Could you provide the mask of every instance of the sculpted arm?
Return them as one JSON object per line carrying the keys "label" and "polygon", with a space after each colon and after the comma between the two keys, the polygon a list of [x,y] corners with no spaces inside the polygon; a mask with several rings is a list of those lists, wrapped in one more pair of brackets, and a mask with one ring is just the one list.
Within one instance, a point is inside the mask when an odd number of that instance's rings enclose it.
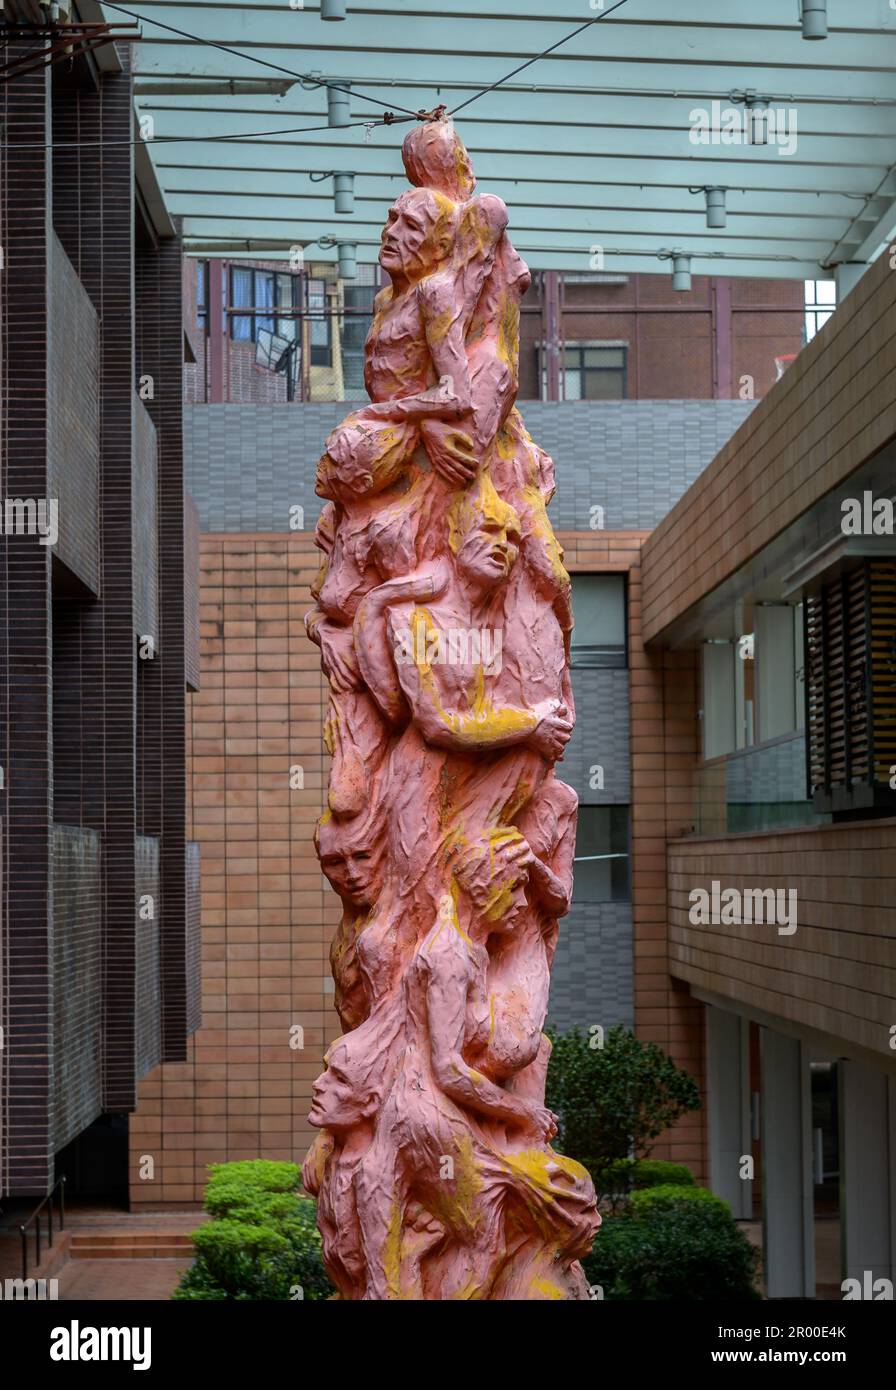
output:
{"label": "sculpted arm", "polygon": [[460,1054],[463,1044],[469,982],[469,966],[451,910],[442,910],[440,928],[428,944],[430,969],[426,1000],[433,1074],[440,1089],[458,1105],[506,1123],[524,1124],[530,1117],[529,1107],[468,1065]]}
{"label": "sculpted arm", "polygon": [[560,756],[571,731],[564,707],[554,700],[546,700],[531,708],[509,705],[494,705],[484,699],[468,711],[450,710],[443,702],[435,668],[425,658],[427,643],[426,615],[418,609],[412,614],[409,634],[410,655],[397,669],[397,675],[416,723],[427,742],[434,746],[464,752],[499,749],[527,743],[552,760]]}

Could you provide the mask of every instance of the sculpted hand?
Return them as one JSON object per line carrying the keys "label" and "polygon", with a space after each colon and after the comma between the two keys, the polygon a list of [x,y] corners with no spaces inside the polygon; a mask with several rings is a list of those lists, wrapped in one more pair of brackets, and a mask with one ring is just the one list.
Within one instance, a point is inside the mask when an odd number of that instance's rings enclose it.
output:
{"label": "sculpted hand", "polygon": [[522,1126],[537,1140],[541,1142],[548,1142],[557,1134],[558,1126],[557,1116],[547,1108],[535,1103],[527,1104],[528,1114]]}
{"label": "sculpted hand", "polygon": [[323,668],[335,693],[344,693],[360,689],[363,683],[355,652],[352,629],[342,629],[323,622],[318,628],[318,632],[321,648]]}
{"label": "sculpted hand", "polygon": [[423,426],[424,443],[435,471],[453,487],[464,488],[476,474],[479,464],[474,449],[474,441],[468,433],[439,421],[432,421]]}
{"label": "sculpted hand", "polygon": [[535,712],[539,717],[538,725],[529,738],[529,744],[553,762],[561,758],[572,734],[573,724],[569,717],[567,706],[562,701],[550,700],[535,706]]}

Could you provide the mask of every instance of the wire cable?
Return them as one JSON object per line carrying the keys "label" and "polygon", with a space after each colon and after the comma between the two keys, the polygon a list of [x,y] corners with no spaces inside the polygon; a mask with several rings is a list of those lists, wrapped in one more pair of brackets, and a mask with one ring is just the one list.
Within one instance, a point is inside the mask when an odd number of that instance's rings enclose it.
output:
{"label": "wire cable", "polygon": [[451,111],[452,117],[481,97],[495,90],[535,63],[548,56],[586,30],[607,17],[625,4],[628,0],[617,0],[617,3],[581,25],[540,53],[530,58],[495,82],[479,91]]}
{"label": "wire cable", "polygon": [[[230,55],[250,61],[269,69],[319,87],[329,87],[380,107],[382,110],[382,102],[354,88],[342,86],[334,82],[307,74],[302,74],[210,39],[180,29],[144,15],[139,14],[107,0],[100,0],[104,7],[125,14],[141,23],[148,23],[187,40],[217,49]],[[416,119],[418,114],[403,107],[396,107],[412,119]]]}
{"label": "wire cable", "polygon": [[[104,140],[73,142],[53,142],[39,143],[17,142],[13,144],[0,140],[0,147],[15,149],[39,149],[68,150],[88,148],[139,145],[151,146],[172,143],[238,142],[256,138],[297,133],[314,133],[334,129],[328,125],[323,126],[291,128],[279,130],[246,132],[230,134],[199,136],[154,136],[151,140],[139,136],[129,140]],[[364,122],[352,122],[352,128],[359,129],[364,127]]]}

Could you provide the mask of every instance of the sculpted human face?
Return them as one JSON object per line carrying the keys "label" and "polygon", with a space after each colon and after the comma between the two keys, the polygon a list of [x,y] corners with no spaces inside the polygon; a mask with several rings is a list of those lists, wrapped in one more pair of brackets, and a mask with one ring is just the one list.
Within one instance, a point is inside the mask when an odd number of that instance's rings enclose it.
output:
{"label": "sculpted human face", "polygon": [[519,526],[515,518],[485,515],[481,519],[479,525],[469,531],[464,539],[457,558],[458,568],[466,577],[483,586],[491,586],[507,579],[518,557],[521,540]]}
{"label": "sculpted human face", "polygon": [[449,223],[450,203],[427,189],[402,195],[389,211],[386,224],[381,237],[380,263],[391,276],[413,282],[431,273],[450,253],[452,238]]}
{"label": "sculpted human face", "polygon": [[308,1119],[313,1126],[336,1131],[354,1126],[364,1117],[365,1101],[363,1097],[359,1097],[343,1065],[345,1050],[337,1044],[327,1056],[327,1070],[312,1084],[313,1100]]}
{"label": "sculpted human face", "polygon": [[369,906],[375,887],[375,863],[371,852],[367,847],[336,846],[328,847],[322,845],[320,855],[321,866],[331,885],[342,899],[359,908]]}

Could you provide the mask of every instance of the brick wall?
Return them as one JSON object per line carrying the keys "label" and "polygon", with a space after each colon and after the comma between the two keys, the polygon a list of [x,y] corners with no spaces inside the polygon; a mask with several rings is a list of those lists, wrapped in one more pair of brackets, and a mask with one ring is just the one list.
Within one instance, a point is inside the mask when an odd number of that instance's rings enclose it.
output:
{"label": "brick wall", "polygon": [[[561,535],[569,570],[625,570],[628,575],[631,783],[631,867],[633,938],[634,1026],[638,1037],[661,1045],[677,1064],[695,1076],[705,1096],[704,1008],[670,972],[666,862],[667,837],[679,835],[692,816],[694,768],[697,756],[696,669],[693,652],[655,653],[644,648],[641,550],[649,532],[621,534]],[[673,1131],[659,1138],[652,1156],[688,1164],[700,1182],[707,1172],[705,1119],[702,1111],[684,1117]]]}
{"label": "brick wall", "polygon": [[[891,1031],[896,990],[896,954],[893,947],[894,855],[896,848],[896,820],[834,825],[717,839],[698,838],[669,844],[670,967],[681,978],[715,994],[846,1041],[894,1066]],[[796,891],[796,932],[779,935],[776,925],[702,926],[689,923],[690,891],[701,886],[709,891],[713,879],[724,888],[777,888]]]}
{"label": "brick wall", "polygon": [[[751,376],[755,398],[760,400],[777,380],[776,356],[799,352],[803,342],[804,290],[803,281],[720,279],[694,275],[690,293],[673,291],[670,274],[631,274],[624,283],[601,284],[564,278],[560,332],[564,344],[585,341],[624,342],[628,344],[626,394],[629,398],[658,400],[736,398],[744,375]],[[544,335],[537,278],[524,302],[521,324],[521,401],[541,398],[536,347]]]}
{"label": "brick wall", "polygon": [[[0,628],[4,677],[0,682],[0,762],[5,769],[3,883],[5,899],[1,1013],[6,1045],[0,1054],[0,1077],[4,1090],[4,1140],[0,1154],[0,1192],[45,1191],[52,1171],[52,952],[50,878],[52,820],[50,550],[30,535],[0,537]],[[49,170],[50,104],[46,70],[20,76],[0,87],[0,113],[6,142],[0,202],[3,251],[3,382],[2,497],[46,498],[49,493],[46,420],[48,313]],[[26,55],[29,45],[24,41],[8,43],[4,56],[9,63]]]}
{"label": "brick wall", "polygon": [[734,573],[806,511],[896,436],[896,281],[883,255],[868,270],[834,315],[657,528],[645,549],[645,633],[649,641]]}
{"label": "brick wall", "polygon": [[49,237],[50,308],[48,346],[48,392],[47,425],[49,436],[50,483],[52,495],[58,502],[59,540],[53,551],[95,595],[99,590],[100,553],[99,326],[96,312],[55,233]]}
{"label": "brick wall", "polygon": [[[525,403],[523,414],[530,433],[556,462],[557,492],[549,510],[556,531],[587,531],[599,520],[592,508],[602,506],[606,531],[646,530],[657,525],[755,408],[751,401],[672,401]],[[240,405],[193,406],[184,413],[187,488],[195,500],[204,532],[289,532],[293,506],[304,508],[304,530],[313,530],[323,502],[315,493],[316,467],[326,437],[346,415],[344,403],[309,403],[295,409]]]}
{"label": "brick wall", "polygon": [[[131,1122],[131,1197],[134,1204],[198,1202],[208,1163],[250,1157],[301,1159],[313,1134],[306,1121],[313,1079],[320,1073],[325,1045],[339,1032],[329,987],[328,948],[339,915],[338,901],[323,884],[311,839],[326,783],[320,732],[326,702],[317,649],[307,640],[302,622],[318,561],[309,534],[265,536],[204,536],[201,554],[202,691],[193,696],[188,770],[191,796],[191,832],[202,853],[202,1028],[189,1042],[185,1061],[157,1069],[140,1084],[139,1107]],[[155,1158],[155,1179],[141,1182],[136,1172],[142,1155]],[[290,768],[301,764],[305,789],[290,789]],[[290,1046],[293,1025],[304,1029],[303,1049]]]}

